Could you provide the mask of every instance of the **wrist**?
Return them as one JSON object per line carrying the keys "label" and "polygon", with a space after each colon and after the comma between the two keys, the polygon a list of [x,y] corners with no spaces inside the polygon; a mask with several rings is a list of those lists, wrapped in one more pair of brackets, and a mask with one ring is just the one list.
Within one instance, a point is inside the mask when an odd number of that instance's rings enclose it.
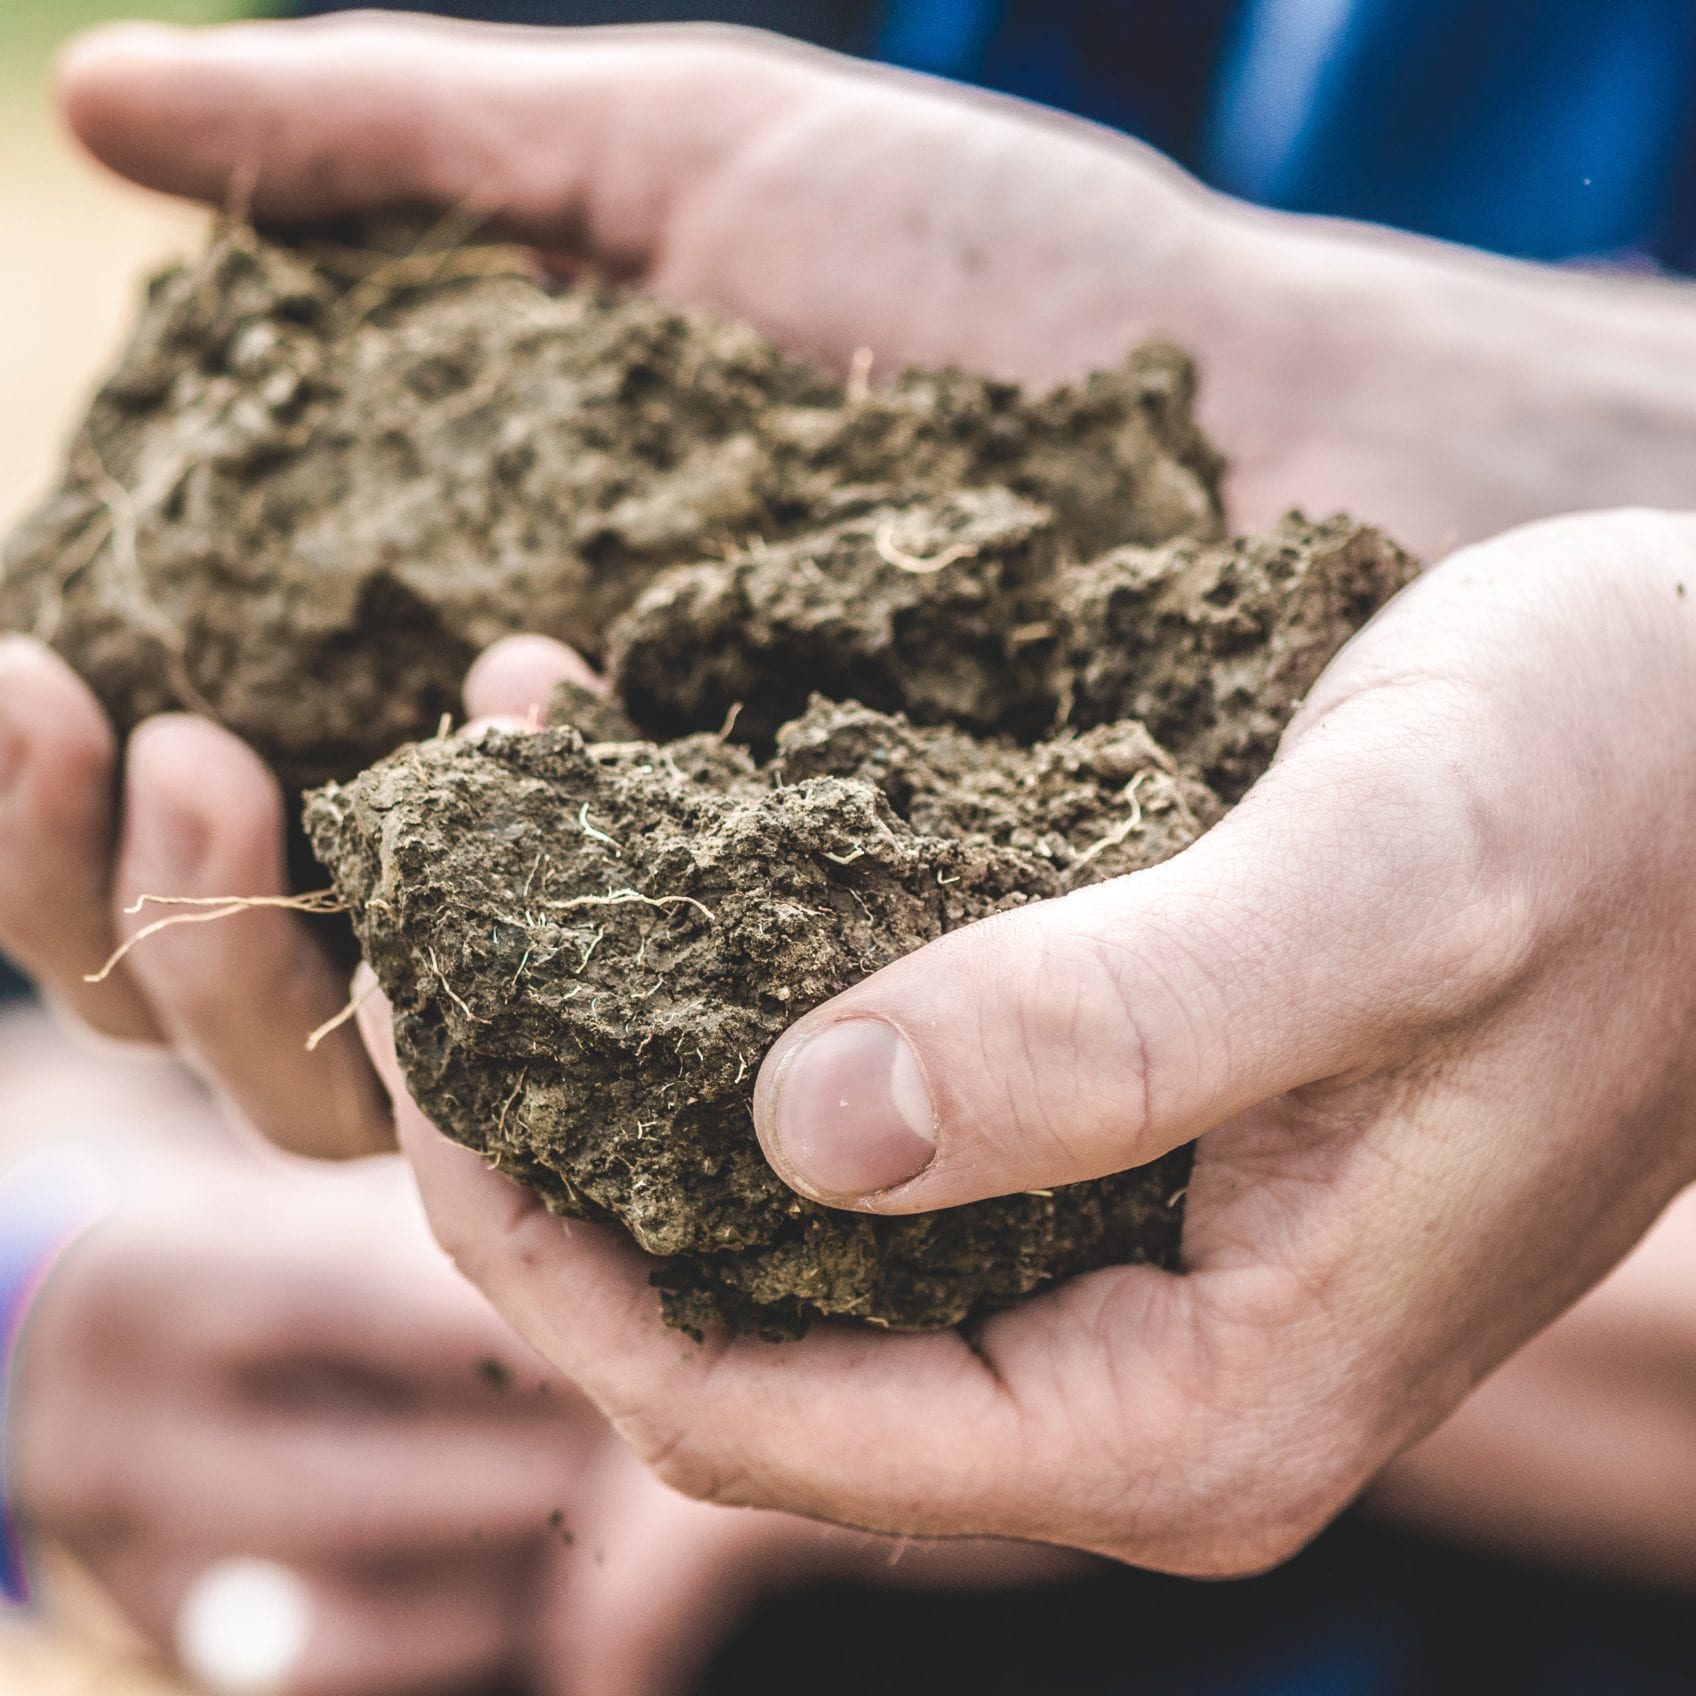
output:
{"label": "wrist", "polygon": [[1232,461],[1232,515],[1247,525],[1269,523],[1294,500],[1317,510],[1343,506],[1381,523],[1428,558],[1525,522],[1568,511],[1636,506],[1688,509],[1696,438],[1696,311],[1681,292],[1655,282],[1588,275],[1508,261],[1372,228],[1271,213],[1216,198],[1208,208],[1209,234],[1173,333],[1207,352],[1200,416]]}
{"label": "wrist", "polygon": [[27,1604],[30,1594],[20,1529],[13,1502],[11,1442],[18,1357],[25,1327],[39,1295],[67,1249],[109,1211],[109,1187],[104,1167],[77,1148],[49,1148],[35,1151],[0,1171],[0,1608]]}

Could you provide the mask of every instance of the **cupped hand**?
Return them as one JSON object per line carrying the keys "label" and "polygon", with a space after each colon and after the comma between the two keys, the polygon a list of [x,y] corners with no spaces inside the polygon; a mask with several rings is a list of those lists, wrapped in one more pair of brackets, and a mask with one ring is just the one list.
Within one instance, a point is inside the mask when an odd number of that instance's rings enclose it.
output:
{"label": "cupped hand", "polygon": [[258,908],[209,923],[179,923],[150,936],[97,983],[90,982],[122,944],[165,916],[210,915],[219,909],[137,905],[143,898],[209,901],[232,897],[278,900],[289,895],[285,799],[275,779],[248,746],[209,721],[171,714],[140,725],[124,748],[90,692],[59,658],[30,638],[0,636],[0,947],[57,1003],[106,1036],[173,1046],[270,1140],[299,1152],[347,1157],[393,1146],[387,1109],[351,1028],[332,1029],[310,1053],[307,1040],[347,1005],[347,971],[336,964],[310,921],[280,907]]}
{"label": "cupped hand", "polygon": [[143,184],[282,221],[418,207],[483,212],[517,237],[681,301],[718,307],[841,366],[864,347],[878,369],[947,362],[1045,385],[1118,362],[1134,339],[1169,334],[1202,357],[1202,419],[1229,456],[1235,516],[1261,525],[1293,505],[1358,510],[1425,555],[1560,510],[1682,501],[1696,421],[1696,311],[1675,291],[1581,280],[1356,228],[1253,212],[1207,192],[1147,148],[1055,114],[872,68],[747,32],[720,30],[509,30],[375,15],[189,32],[127,25],[85,37],[65,59],[61,89],[69,123],[100,159]]}
{"label": "cupped hand", "polygon": [[[290,220],[418,205],[485,210],[522,237],[672,296],[741,313],[783,340],[841,363],[868,346],[878,367],[949,360],[1042,383],[1115,360],[1137,336],[1171,332],[1205,357],[1205,418],[1231,455],[1237,516],[1258,522],[1293,502],[1351,505],[1428,547],[1573,504],[1679,497],[1687,476],[1696,376],[1696,320],[1674,292],[1588,285],[1296,220],[1263,218],[1204,193],[1147,150],[1083,125],[730,31],[518,32],[369,17],[189,32],[130,25],[86,36],[66,57],[61,86],[68,121],[101,159],[145,184]],[[100,1031],[176,1045],[274,1142],[306,1152],[349,1155],[384,1145],[388,1119],[349,1033],[335,1030],[308,1056],[304,1040],[345,1006],[344,978],[297,916],[274,909],[161,933],[97,986],[83,979],[163,908],[127,911],[141,897],[282,896],[281,797],[247,749],[206,724],[175,717],[142,727],[128,747],[120,795],[116,739],[85,690],[41,650],[17,638],[0,643],[0,947]]]}
{"label": "cupped hand", "polygon": [[697,1350],[662,1328],[643,1257],[603,1229],[562,1223],[427,1125],[400,1087],[378,1002],[363,1013],[440,1240],[536,1347],[596,1400],[635,1451],[686,1494],[782,1509],[885,1531],[1050,1540],[1180,1572],[1241,1572],[1287,1556],[1510,1352],[1605,1274],[1696,1168],[1696,891],[1687,850],[1696,819],[1696,520],[1624,513],[1536,526],[1452,558],[1392,605],[1336,661],[1293,725],[1274,770],[1218,828],[1166,865],[959,931],[885,969],[800,1021],[766,1060],[756,1100],[757,1127],[776,1168],[802,1192],[839,1206],[895,1215],[1102,1175],[1200,1137],[1184,1235],[1185,1276],[1132,1267],[1082,1277],[962,1335],[895,1337],[827,1326],[784,1348],[719,1336]]}
{"label": "cupped hand", "polygon": [[197,1648],[181,1637],[183,1605],[199,1581],[231,1560],[277,1562],[303,1587],[295,1641],[278,1645],[277,1696],[372,1696],[476,1684],[511,1666],[528,1625],[529,1589],[547,1542],[551,1507],[572,1511],[603,1429],[441,1260],[396,1161],[357,1171],[302,1169],[276,1158],[192,1160],[173,1150],[174,1170],[148,1201],[127,1207],[88,1234],[53,1274],[25,1333],[9,1452],[12,1481],[27,1525],[76,1555],[140,1630],[166,1653]]}
{"label": "cupped hand", "polygon": [[[266,1686],[282,1696],[467,1688],[497,1670],[522,1676],[538,1696],[679,1696],[757,1601],[829,1577],[886,1586],[1016,1586],[1067,1575],[1077,1563],[1040,1549],[987,1545],[905,1546],[776,1514],[719,1509],[685,1499],[657,1481],[444,1264],[397,1162],[350,1171],[309,1166],[229,1144],[177,1072],[111,1055],[89,1063],[34,1013],[0,1017],[0,1127],[41,1144],[71,1138],[93,1169],[109,1164],[124,1206],[57,1267],[27,1329],[10,1422],[9,1478],[35,1532],[72,1552],[157,1646],[180,1649],[212,1689],[235,1688],[220,1663],[233,1622],[207,1607],[207,1581],[260,1560],[290,1575],[296,1640]],[[546,692],[562,670],[557,648],[517,641],[490,654],[473,691]]]}

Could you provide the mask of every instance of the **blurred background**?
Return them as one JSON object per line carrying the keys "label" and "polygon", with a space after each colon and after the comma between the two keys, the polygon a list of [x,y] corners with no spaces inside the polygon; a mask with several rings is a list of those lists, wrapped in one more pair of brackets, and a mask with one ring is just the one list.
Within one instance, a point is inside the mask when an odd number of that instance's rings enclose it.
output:
{"label": "blurred background", "polygon": [[213,0],[179,0],[125,7],[88,0],[5,0],[0,6],[0,226],[11,258],[0,269],[0,531],[6,530],[28,502],[44,491],[89,388],[110,359],[134,302],[137,278],[193,237],[197,215],[117,183],[74,151],[51,115],[50,65],[58,44],[86,24],[117,16],[147,15],[176,22],[214,21],[236,9]]}
{"label": "blurred background", "polygon": [[[175,22],[215,21],[233,11],[213,0],[186,0],[129,8],[90,0],[5,0],[0,7],[0,231],[11,259],[0,268],[0,534],[49,487],[69,432],[123,336],[141,277],[195,239],[202,219],[191,211],[120,184],[80,155],[52,115],[50,69],[58,45],[78,29],[112,17],[145,14]],[[7,1696],[78,1696],[98,1688],[114,1696],[152,1696],[168,1687],[131,1663],[120,1633],[91,1594],[63,1595],[83,1640],[73,1644],[0,1616],[0,1691]],[[60,1589],[76,1591],[76,1580],[66,1573]]]}

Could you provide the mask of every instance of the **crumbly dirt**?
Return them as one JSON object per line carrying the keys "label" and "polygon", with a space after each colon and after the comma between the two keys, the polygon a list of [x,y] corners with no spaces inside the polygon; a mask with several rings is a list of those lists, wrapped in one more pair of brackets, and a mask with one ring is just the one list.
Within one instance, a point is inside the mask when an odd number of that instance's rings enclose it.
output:
{"label": "crumbly dirt", "polygon": [[607,627],[658,570],[804,534],[870,502],[989,486],[1039,503],[1061,516],[1081,553],[1220,530],[1217,459],[1190,419],[1193,373],[1185,356],[1161,344],[1135,349],[1117,371],[1042,398],[961,373],[910,373],[885,386],[847,385],[734,323],[587,286],[550,290],[517,249],[455,246],[400,256],[330,247],[289,248],[231,228],[201,261],[159,277],[128,350],[71,448],[63,486],[9,541],[0,574],[0,627],[41,633],[74,663],[122,729],[161,709],[206,710],[254,744],[292,790],[352,774],[456,710],[465,669],[483,645],[514,630],[541,630],[598,655]]}
{"label": "crumbly dirt", "polygon": [[1340,515],[1317,525],[1293,513],[1269,533],[1226,541],[1184,538],[1157,546],[1120,548],[1079,564],[1067,562],[1074,540],[1052,515],[1003,491],[986,489],[896,506],[873,504],[810,536],[660,573],[611,633],[611,666],[619,691],[637,720],[661,734],[682,734],[722,725],[734,709],[736,735],[758,747],[817,690],[934,723],[1031,737],[1064,722],[1085,727],[1136,718],[1230,799],[1237,799],[1266,767],[1296,706],[1344,641],[1415,572],[1414,561],[1380,533]]}
{"label": "crumbly dirt", "polygon": [[[619,1224],[652,1256],[670,1321],[792,1337],[820,1315],[916,1330],[960,1323],[1090,1267],[1177,1263],[1189,1151],[1102,1181],[909,1219],[874,1219],[807,1204],[770,1173],[752,1131],[752,1084],[765,1051],[793,1019],[908,951],[975,919],[1151,865],[1182,849],[1252,783],[1324,662],[1414,571],[1392,542],[1345,517],[1227,540],[1218,496],[1222,464],[1193,424],[1191,363],[1163,344],[1133,349],[1118,369],[1045,396],[949,371],[842,380],[778,351],[748,328],[591,286],[549,287],[522,252],[445,240],[376,248],[278,243],[229,229],[201,261],[159,278],[129,350],[72,447],[63,488],[9,541],[0,578],[0,626],[41,633],[86,677],[122,729],[169,707],[206,711],[254,743],[293,793],[312,789],[305,824],[397,1015],[397,1047],[411,1086],[442,1129],[531,1185],[561,1214]],[[542,630],[610,664],[613,696],[561,689],[549,729],[433,737],[478,649],[514,630]]]}
{"label": "crumbly dirt", "polygon": [[1418,572],[1416,562],[1380,532],[1340,515],[1315,525],[1293,513],[1271,531],[1216,544],[1185,539],[1158,548],[1122,548],[1059,574],[1052,591],[1058,718],[1084,726],[1128,718],[1141,720],[1175,757],[1200,772],[1226,801],[1236,801],[1269,764],[1291,715],[1343,643]]}
{"label": "crumbly dirt", "polygon": [[795,1335],[812,1316],[851,1317],[899,1329],[942,1327],[1003,1306],[1060,1277],[1113,1263],[1175,1263],[1187,1150],[1112,1179],[900,1220],[823,1209],[794,1195],[763,1161],[748,1104],[763,1054],[791,1020],[894,959],[966,923],[1166,858],[1194,838],[1218,810],[1206,788],[1182,776],[1140,727],[1129,723],[1021,748],[822,701],[780,731],[767,765],[717,738],[587,745],[574,728],[426,742],[311,800],[307,828],[354,915],[362,947],[395,1005],[397,1043],[421,1106],[567,1215],[619,1222],[654,1256],[669,1318],[693,1333],[716,1321],[774,1336]]}
{"label": "crumbly dirt", "polygon": [[1049,512],[998,488],[970,490],[907,505],[870,504],[828,528],[793,540],[663,572],[611,632],[611,668],[618,691],[635,718],[658,735],[678,735],[721,726],[734,708],[737,738],[763,748],[814,692],[907,714],[920,723],[959,725],[981,733],[1011,731],[1038,734],[1054,725],[1053,699],[1035,610],[1054,575],[1058,537]]}

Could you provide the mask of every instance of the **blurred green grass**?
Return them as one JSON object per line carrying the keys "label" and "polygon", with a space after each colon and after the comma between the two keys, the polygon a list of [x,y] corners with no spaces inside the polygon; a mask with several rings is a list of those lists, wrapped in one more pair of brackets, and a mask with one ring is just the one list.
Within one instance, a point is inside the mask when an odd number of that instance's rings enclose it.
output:
{"label": "blurred green grass", "polygon": [[162,22],[193,23],[219,21],[263,9],[257,5],[243,5],[234,0],[135,0],[128,6],[108,0],[0,0],[0,96],[7,106],[36,103],[44,87],[48,69],[57,46],[75,32],[94,23],[120,18],[144,18]]}

